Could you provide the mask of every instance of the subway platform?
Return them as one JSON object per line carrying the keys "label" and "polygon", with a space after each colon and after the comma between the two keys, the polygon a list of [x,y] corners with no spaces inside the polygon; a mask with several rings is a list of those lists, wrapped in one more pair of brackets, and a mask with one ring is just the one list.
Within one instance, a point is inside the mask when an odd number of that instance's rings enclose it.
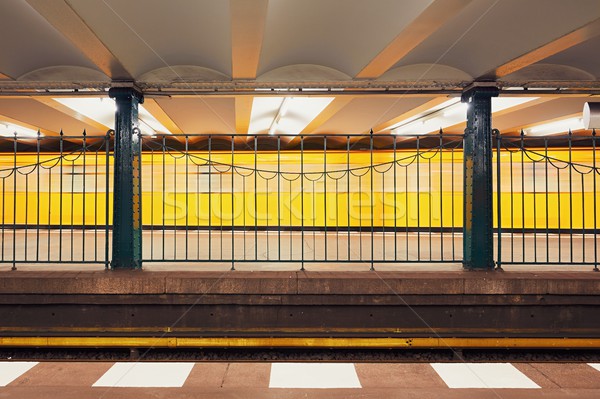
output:
{"label": "subway platform", "polygon": [[521,271],[468,272],[452,265],[441,271],[290,271],[203,271],[196,267],[188,271],[145,270],[141,271],[91,271],[65,266],[49,271],[36,270],[22,266],[17,271],[0,270],[0,348],[162,348],[179,350],[205,348],[263,348],[460,349],[600,349],[600,319],[598,315],[600,275],[587,268],[547,271],[541,268]]}

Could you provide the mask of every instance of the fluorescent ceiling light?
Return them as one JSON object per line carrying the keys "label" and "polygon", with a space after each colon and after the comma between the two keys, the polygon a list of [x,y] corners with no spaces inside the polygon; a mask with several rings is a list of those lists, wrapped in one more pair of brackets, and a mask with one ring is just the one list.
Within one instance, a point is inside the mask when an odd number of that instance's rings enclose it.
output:
{"label": "fluorescent ceiling light", "polygon": [[413,121],[416,121],[417,119],[421,119],[438,111],[446,108],[453,105],[460,103],[460,99],[453,98],[446,101],[438,105],[433,107],[422,113],[413,116],[401,121],[396,124],[391,126],[390,129],[394,132],[398,128],[402,127],[408,124]]}
{"label": "fluorescent ceiling light", "polygon": [[[113,99],[109,98],[78,98],[55,98],[56,101],[93,120],[103,125],[108,129],[114,129],[115,116],[116,110],[116,105]],[[140,128],[143,134],[154,135],[158,133],[162,133],[171,134],[171,132],[155,118],[140,104],[138,107],[138,115]]]}
{"label": "fluorescent ceiling light", "polygon": [[4,122],[0,122],[0,136],[15,138],[15,131],[17,134],[17,138],[36,138],[39,133],[35,130],[18,125],[12,123]]}
{"label": "fluorescent ceiling light", "polygon": [[582,118],[578,117],[573,117],[564,119],[542,124],[534,126],[525,130],[525,133],[529,135],[544,135],[560,133],[565,133],[569,131],[569,130],[573,131],[578,130],[585,129]]}
{"label": "fluorescent ceiling light", "polygon": [[[392,133],[401,135],[404,134],[414,134],[419,135],[437,132],[442,129],[465,122],[468,108],[468,104],[461,103],[459,99],[451,99],[419,115],[407,119],[401,122],[391,129]],[[492,99],[492,113],[508,109],[525,103],[537,99],[537,97],[501,97]]]}
{"label": "fluorescent ceiling light", "polygon": [[333,101],[334,97],[258,97],[253,100],[249,129],[249,134],[262,134],[266,133],[275,134],[298,134]]}

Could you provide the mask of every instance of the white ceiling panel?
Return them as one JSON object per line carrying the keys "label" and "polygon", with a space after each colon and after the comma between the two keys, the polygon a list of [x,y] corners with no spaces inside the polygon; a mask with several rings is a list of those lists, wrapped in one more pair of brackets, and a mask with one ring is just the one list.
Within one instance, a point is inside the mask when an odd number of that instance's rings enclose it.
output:
{"label": "white ceiling panel", "polygon": [[97,69],[86,57],[23,0],[3,0],[0,12],[0,72],[15,79],[20,76],[38,69],[56,66],[76,66]]}
{"label": "white ceiling panel", "polygon": [[353,77],[396,37],[401,31],[408,24],[430,4],[432,0],[312,0],[294,1],[276,0],[269,3],[265,33],[258,75],[280,67],[297,64],[316,64],[336,69]]}
{"label": "white ceiling panel", "polygon": [[600,3],[596,0],[580,0],[576,2],[560,0],[478,0],[472,2],[454,19],[433,34],[399,62],[396,66],[426,63],[437,63],[451,66],[464,71],[472,76],[480,76],[501,65],[537,48],[582,26],[600,16]]}
{"label": "white ceiling panel", "polygon": [[229,76],[231,75],[231,31],[228,1],[200,0],[129,0],[125,1],[113,0],[96,1],[80,0],[68,0],[68,2],[133,76],[138,77],[145,73],[158,68],[180,65],[194,65],[212,69]]}

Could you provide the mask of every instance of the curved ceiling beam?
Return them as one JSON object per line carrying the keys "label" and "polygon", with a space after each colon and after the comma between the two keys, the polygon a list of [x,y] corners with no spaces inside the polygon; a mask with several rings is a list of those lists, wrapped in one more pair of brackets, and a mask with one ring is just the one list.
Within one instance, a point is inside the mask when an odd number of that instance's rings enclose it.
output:
{"label": "curved ceiling beam", "polygon": [[398,34],[394,40],[389,44],[367,65],[356,75],[356,78],[363,79],[374,79],[379,77],[391,68],[417,46],[460,12],[472,1],[470,0],[435,0],[416,18]]}
{"label": "curved ceiling beam", "polygon": [[248,132],[251,116],[252,108],[254,97],[252,96],[235,96],[235,113],[236,133],[241,134],[247,134]]}
{"label": "curved ceiling beam", "polygon": [[560,37],[512,60],[498,67],[494,70],[487,73],[480,78],[493,79],[498,79],[552,56],[600,35],[600,17],[578,29]]}
{"label": "curved ceiling beam", "polygon": [[26,0],[31,7],[35,10],[43,17],[106,75],[115,80],[133,80],[132,76],[89,27],[69,5],[65,0]]}
{"label": "curved ceiling beam", "polygon": [[255,79],[257,72],[265,28],[268,4],[268,0],[256,0],[252,1],[242,0],[230,0],[230,7],[232,39],[232,75],[233,79]]}

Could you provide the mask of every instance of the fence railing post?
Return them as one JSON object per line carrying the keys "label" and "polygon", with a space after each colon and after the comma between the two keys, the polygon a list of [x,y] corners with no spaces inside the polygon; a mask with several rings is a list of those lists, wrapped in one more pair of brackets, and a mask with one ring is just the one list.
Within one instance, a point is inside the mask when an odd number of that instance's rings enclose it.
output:
{"label": "fence railing post", "polygon": [[490,270],[494,269],[493,250],[493,202],[492,167],[492,149],[491,98],[498,96],[499,90],[496,86],[476,84],[465,90],[462,96],[462,101],[468,104],[467,117],[467,126],[464,137],[464,204],[463,244],[464,250],[463,267],[467,269],[482,270]]}
{"label": "fence railing post", "polygon": [[115,99],[117,108],[115,118],[114,161],[113,221],[112,269],[138,269],[142,267],[141,189],[141,138],[138,127],[138,104],[143,103],[143,96],[141,92],[132,87],[114,87],[109,90],[109,96]]}

